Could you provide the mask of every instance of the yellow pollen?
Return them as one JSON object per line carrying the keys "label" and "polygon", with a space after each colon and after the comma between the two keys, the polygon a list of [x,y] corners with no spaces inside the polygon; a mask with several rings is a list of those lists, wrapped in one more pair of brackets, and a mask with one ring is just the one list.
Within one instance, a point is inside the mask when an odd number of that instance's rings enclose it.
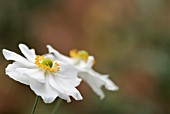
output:
{"label": "yellow pollen", "polygon": [[50,59],[51,58],[46,57],[46,58],[43,56],[41,56],[37,55],[35,59],[35,63],[33,64],[36,64],[38,67],[49,71],[55,73],[55,72],[60,70],[60,65],[56,62],[55,61]]}

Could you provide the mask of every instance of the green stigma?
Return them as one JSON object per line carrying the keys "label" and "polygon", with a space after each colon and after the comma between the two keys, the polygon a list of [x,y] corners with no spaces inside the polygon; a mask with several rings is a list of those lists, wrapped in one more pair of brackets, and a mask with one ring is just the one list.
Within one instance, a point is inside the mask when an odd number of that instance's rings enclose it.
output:
{"label": "green stigma", "polygon": [[81,50],[78,52],[78,56],[86,61],[88,60],[88,59],[89,53],[88,55],[87,51],[83,50]]}
{"label": "green stigma", "polygon": [[88,54],[87,51],[83,50],[81,50],[78,52],[82,55],[87,55]]}
{"label": "green stigma", "polygon": [[49,58],[44,58],[42,62],[43,65],[50,66],[50,69],[52,67],[53,63],[53,61]]}

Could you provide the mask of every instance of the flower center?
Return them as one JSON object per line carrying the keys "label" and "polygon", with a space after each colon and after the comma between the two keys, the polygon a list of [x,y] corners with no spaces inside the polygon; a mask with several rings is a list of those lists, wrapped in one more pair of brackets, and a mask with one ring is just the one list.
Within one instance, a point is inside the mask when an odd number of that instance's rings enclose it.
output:
{"label": "flower center", "polygon": [[49,71],[55,73],[55,72],[60,70],[60,66],[59,68],[60,65],[58,63],[51,59],[47,57],[46,58],[43,56],[38,56],[40,55],[36,56],[35,61],[34,65],[35,63],[38,67]]}
{"label": "flower center", "polygon": [[48,66],[51,68],[53,64],[52,60],[49,58],[44,58],[42,62],[43,65]]}
{"label": "flower center", "polygon": [[89,55],[87,51],[83,50],[78,51],[75,49],[74,49],[70,51],[70,57],[74,58],[78,58],[82,59],[87,62]]}

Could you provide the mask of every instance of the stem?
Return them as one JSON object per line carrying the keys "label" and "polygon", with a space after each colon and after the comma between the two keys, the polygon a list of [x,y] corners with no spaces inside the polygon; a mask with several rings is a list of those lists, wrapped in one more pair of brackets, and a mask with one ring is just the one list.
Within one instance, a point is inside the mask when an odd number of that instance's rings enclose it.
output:
{"label": "stem", "polygon": [[35,113],[37,106],[37,105],[39,101],[39,96],[36,96],[35,103],[34,101],[34,106],[33,106],[31,114],[35,114]]}
{"label": "stem", "polygon": [[62,99],[58,99],[58,100],[54,108],[53,109],[51,114],[56,114],[57,111],[61,103]]}

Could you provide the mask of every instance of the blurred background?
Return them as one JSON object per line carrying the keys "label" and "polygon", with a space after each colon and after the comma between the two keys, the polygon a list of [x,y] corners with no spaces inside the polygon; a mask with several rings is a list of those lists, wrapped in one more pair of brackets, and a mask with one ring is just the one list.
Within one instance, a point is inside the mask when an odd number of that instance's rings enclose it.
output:
{"label": "blurred background", "polygon": [[[84,101],[74,101],[71,103],[62,102],[57,113],[60,114],[129,114],[170,114],[170,31],[170,0],[85,0],[0,0],[0,51],[4,48],[14,51],[21,54],[18,48],[18,43],[25,43],[30,47],[36,49],[37,54],[47,53],[46,45],[50,44],[64,54],[68,55],[69,50],[76,48],[79,49],[84,49],[96,57],[97,62],[94,67],[98,72],[105,74],[109,74],[111,79],[120,87],[120,90],[116,92],[111,92],[103,88],[106,95],[105,99],[100,100],[98,96],[92,91],[90,87],[83,82],[79,88],[84,98]],[[19,83],[9,78],[5,73],[4,69],[10,62],[5,60],[2,54],[0,54],[0,114],[30,114],[35,97],[35,94],[31,91],[29,87]],[[41,99],[37,110],[37,114],[49,114],[57,101],[51,104],[44,104]]]}

